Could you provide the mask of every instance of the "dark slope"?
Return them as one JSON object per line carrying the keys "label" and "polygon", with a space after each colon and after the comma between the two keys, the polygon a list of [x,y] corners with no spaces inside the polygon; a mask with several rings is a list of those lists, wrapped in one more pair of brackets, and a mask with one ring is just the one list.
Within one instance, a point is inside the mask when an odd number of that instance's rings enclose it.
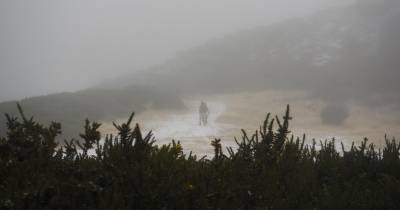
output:
{"label": "dark slope", "polygon": [[[45,96],[33,97],[19,101],[23,108],[26,116],[32,116],[40,122],[49,123],[52,121],[61,122],[63,129],[63,137],[67,138],[74,137],[80,132],[85,119],[88,118],[95,121],[112,120],[119,117],[125,117],[127,113],[136,112],[140,112],[148,108],[159,109],[175,109],[184,107],[182,102],[178,96],[170,92],[157,90],[156,88],[132,86],[127,88],[115,89],[89,89],[73,93],[65,93],[53,94]],[[5,125],[6,119],[3,115],[7,113],[13,116],[19,116],[18,110],[16,105],[17,101],[0,103],[0,113],[2,117],[0,119],[0,137],[5,135]]]}

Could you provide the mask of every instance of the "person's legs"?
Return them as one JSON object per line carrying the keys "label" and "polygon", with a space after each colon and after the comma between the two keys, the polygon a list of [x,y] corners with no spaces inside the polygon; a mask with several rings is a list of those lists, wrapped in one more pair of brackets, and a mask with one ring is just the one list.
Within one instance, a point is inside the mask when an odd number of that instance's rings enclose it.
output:
{"label": "person's legs", "polygon": [[206,114],[202,113],[201,116],[201,123],[204,127],[207,123],[207,119]]}

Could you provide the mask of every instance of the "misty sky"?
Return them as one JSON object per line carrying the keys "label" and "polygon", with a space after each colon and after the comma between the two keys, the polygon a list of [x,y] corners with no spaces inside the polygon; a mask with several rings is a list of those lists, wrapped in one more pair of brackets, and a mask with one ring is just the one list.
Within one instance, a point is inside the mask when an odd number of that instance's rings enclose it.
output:
{"label": "misty sky", "polygon": [[0,101],[15,99],[31,96],[63,91],[72,91],[91,86],[108,78],[112,78],[131,71],[139,70],[164,61],[172,57],[178,52],[203,43],[211,39],[221,37],[232,32],[272,23],[289,17],[302,16],[323,8],[340,3],[346,3],[346,0],[204,0],[66,0],[0,0]]}

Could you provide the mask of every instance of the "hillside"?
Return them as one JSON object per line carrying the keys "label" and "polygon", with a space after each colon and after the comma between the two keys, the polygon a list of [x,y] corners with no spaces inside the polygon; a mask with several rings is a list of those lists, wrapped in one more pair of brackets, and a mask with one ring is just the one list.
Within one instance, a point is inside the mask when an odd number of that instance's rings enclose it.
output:
{"label": "hillside", "polygon": [[261,27],[233,34],[217,40],[212,40],[204,45],[184,52],[164,64],[118,79],[116,83],[125,83],[129,81],[135,84],[146,83],[151,80],[155,85],[165,87],[184,94],[196,94],[228,92],[267,89],[287,89],[306,90],[313,96],[335,101],[344,101],[350,99],[354,99],[358,102],[369,104],[376,100],[377,95],[384,100],[391,99],[396,105],[400,104],[396,92],[400,87],[397,81],[398,75],[396,67],[399,63],[397,58],[400,51],[400,31],[398,21],[400,20],[399,5],[396,1],[361,1],[350,7],[326,10],[309,17],[290,20],[270,26]]}
{"label": "hillside", "polygon": [[[29,98],[19,101],[27,116],[32,116],[40,122],[47,124],[53,121],[60,122],[63,128],[63,138],[77,137],[81,129],[83,120],[87,118],[98,121],[105,121],[124,116],[132,111],[139,112],[143,111],[149,108],[154,109],[179,109],[184,107],[183,103],[177,95],[170,92],[158,90],[154,88],[134,86],[117,89],[102,89],[96,88],[84,90],[72,93],[61,93]],[[0,136],[5,136],[6,127],[4,114],[9,114],[12,116],[18,116],[18,110],[16,105],[17,101],[0,103],[0,113],[2,116],[0,119]]]}

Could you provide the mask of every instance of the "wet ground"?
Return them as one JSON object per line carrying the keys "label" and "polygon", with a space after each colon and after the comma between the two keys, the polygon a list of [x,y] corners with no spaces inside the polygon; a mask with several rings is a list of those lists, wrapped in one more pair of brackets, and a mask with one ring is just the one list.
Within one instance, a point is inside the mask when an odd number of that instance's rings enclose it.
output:
{"label": "wet ground", "polygon": [[[306,132],[309,142],[313,138],[321,140],[336,138],[338,143],[343,142],[349,146],[352,141],[359,142],[365,137],[371,137],[370,141],[378,145],[382,144],[384,135],[395,136],[400,136],[400,123],[397,117],[387,113],[385,108],[374,109],[353,105],[350,116],[342,125],[324,125],[321,121],[319,114],[325,105],[323,101],[309,100],[304,93],[296,92],[278,92],[264,91],[265,92],[219,95],[185,99],[186,110],[176,111],[146,111],[136,116],[134,121],[139,123],[144,131],[152,130],[159,144],[170,143],[172,139],[180,141],[186,152],[192,151],[200,156],[212,154],[211,140],[218,138],[222,139],[224,147],[231,146],[235,148],[234,137],[241,137],[241,127],[251,134],[259,127],[268,112],[281,117],[284,113],[286,104],[291,104],[293,119],[290,123],[294,136],[301,136]],[[206,101],[210,110],[209,122],[207,126],[200,126],[198,110],[201,100]],[[105,123],[102,127],[103,133],[116,133],[110,123]],[[122,123],[127,119],[119,119],[116,123]]]}

